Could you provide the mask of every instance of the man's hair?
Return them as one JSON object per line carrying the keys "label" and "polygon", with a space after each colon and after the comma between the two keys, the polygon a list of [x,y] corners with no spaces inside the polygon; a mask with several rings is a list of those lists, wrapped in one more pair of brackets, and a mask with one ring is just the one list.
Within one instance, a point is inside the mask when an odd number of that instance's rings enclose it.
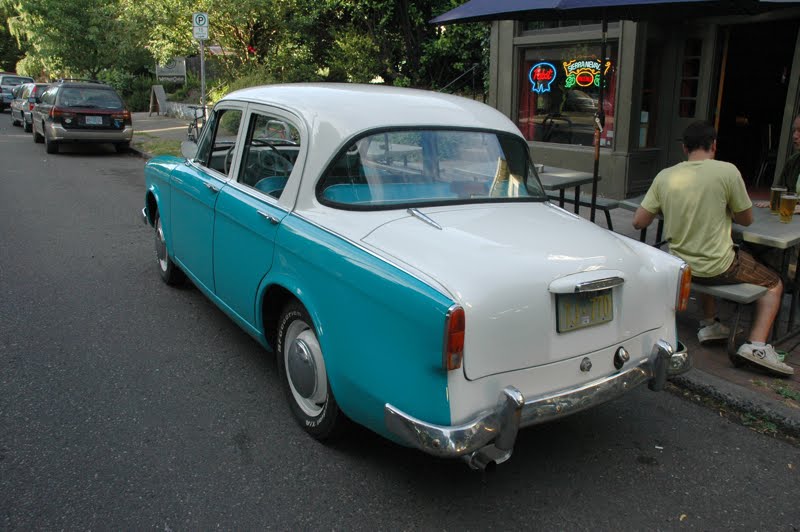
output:
{"label": "man's hair", "polygon": [[713,143],[717,138],[716,132],[713,126],[709,122],[703,121],[698,121],[690,124],[683,133],[683,143],[688,152],[692,152],[701,149],[706,151],[710,150]]}

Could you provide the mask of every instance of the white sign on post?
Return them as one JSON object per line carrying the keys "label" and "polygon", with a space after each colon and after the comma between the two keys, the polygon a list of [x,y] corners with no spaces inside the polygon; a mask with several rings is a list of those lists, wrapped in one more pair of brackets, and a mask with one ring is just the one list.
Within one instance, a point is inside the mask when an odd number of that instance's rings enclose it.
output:
{"label": "white sign on post", "polygon": [[208,40],[208,17],[207,13],[194,13],[192,17],[193,25],[193,35],[195,39],[200,40]]}

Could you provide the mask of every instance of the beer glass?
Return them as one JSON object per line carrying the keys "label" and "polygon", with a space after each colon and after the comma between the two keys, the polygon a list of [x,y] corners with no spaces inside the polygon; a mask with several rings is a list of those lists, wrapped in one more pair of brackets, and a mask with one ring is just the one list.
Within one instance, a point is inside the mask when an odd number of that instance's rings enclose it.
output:
{"label": "beer glass", "polygon": [[798,196],[794,194],[783,194],[781,197],[779,210],[780,222],[785,223],[790,223],[792,220],[793,214],[798,201]]}
{"label": "beer glass", "polygon": [[787,192],[787,188],[780,186],[772,186],[770,192],[770,210],[771,214],[778,214],[779,210],[781,195]]}

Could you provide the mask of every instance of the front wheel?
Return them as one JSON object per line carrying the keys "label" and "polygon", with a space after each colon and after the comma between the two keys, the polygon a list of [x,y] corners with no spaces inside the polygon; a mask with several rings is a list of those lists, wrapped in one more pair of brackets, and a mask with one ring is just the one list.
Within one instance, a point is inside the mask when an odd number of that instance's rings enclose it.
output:
{"label": "front wheel", "polygon": [[296,420],[304,430],[317,440],[331,439],[341,432],[347,419],[340,410],[331,390],[327,375],[323,354],[312,322],[305,308],[297,302],[291,302],[284,309],[278,324],[276,352],[279,371],[292,412]]}
{"label": "front wheel", "polygon": [[118,143],[114,144],[117,153],[127,153],[130,149],[130,142],[121,142],[123,143]]}
{"label": "front wheel", "polygon": [[173,263],[168,254],[166,242],[162,225],[159,213],[156,211],[154,224],[155,232],[155,252],[160,275],[163,281],[167,284],[173,286],[180,284],[184,281],[185,275],[179,267]]}
{"label": "front wheel", "polygon": [[34,142],[38,144],[43,142],[43,136],[37,132],[36,128],[37,127],[33,126],[32,130]]}

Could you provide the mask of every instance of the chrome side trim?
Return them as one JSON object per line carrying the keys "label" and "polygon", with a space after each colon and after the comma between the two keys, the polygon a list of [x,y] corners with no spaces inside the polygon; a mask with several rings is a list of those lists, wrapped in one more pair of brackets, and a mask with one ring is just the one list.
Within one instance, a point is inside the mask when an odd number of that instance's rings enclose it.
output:
{"label": "chrome side trim", "polygon": [[575,286],[575,293],[581,293],[604,290],[604,289],[613,288],[621,285],[626,281],[620,277],[611,277],[602,279],[580,283]]}
{"label": "chrome side trim", "polygon": [[503,389],[494,408],[480,413],[466,423],[454,426],[435,425],[417,419],[387,403],[384,408],[384,418],[387,429],[398,437],[402,442],[432,455],[445,458],[464,457],[471,467],[482,469],[490,462],[501,463],[511,456],[518,429],[564,417],[611,400],[646,382],[650,389],[657,391],[663,388],[673,356],[678,355],[688,360],[685,349],[674,354],[671,345],[662,339],[654,344],[650,354],[639,359],[635,366],[581,386],[527,399],[513,385]]}

